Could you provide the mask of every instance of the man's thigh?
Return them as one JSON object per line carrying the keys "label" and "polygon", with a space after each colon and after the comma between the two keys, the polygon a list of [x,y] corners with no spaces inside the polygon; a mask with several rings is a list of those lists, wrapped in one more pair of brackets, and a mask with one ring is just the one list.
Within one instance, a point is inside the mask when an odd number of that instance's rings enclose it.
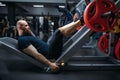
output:
{"label": "man's thigh", "polygon": [[53,58],[56,59],[61,55],[63,46],[63,36],[59,30],[57,29],[51,37],[51,39],[49,41],[49,51],[48,58],[53,59]]}

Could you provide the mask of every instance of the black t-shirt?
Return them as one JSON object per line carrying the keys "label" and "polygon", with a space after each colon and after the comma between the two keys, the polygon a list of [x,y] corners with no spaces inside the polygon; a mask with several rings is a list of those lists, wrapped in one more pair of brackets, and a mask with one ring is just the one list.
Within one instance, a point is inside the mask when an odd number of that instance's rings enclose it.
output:
{"label": "black t-shirt", "polygon": [[22,50],[26,48],[31,45],[32,45],[36,48],[38,52],[45,56],[46,58],[51,59],[56,59],[61,55],[63,46],[63,42],[62,39],[63,41],[63,36],[61,32],[57,29],[54,33],[49,40],[49,45],[43,41],[39,39],[36,37],[32,36],[28,34],[27,36],[27,34],[19,37],[18,40],[18,47],[21,51]]}
{"label": "black t-shirt", "polygon": [[21,51],[22,50],[26,48],[31,45],[33,45],[37,50],[37,51],[45,56],[47,56],[48,52],[48,46],[49,48],[48,44],[41,40],[35,37],[31,36],[20,36],[18,39],[18,47]]}

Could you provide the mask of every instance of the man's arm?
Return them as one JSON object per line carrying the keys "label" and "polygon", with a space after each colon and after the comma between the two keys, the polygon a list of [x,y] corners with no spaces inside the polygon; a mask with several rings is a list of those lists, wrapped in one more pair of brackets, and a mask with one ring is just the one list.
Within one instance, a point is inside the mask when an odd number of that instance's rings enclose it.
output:
{"label": "man's arm", "polygon": [[56,64],[51,62],[41,54],[39,53],[33,45],[28,46],[27,48],[23,49],[23,52],[33,57],[38,60],[47,65],[53,70],[55,70],[55,71],[59,69],[59,68]]}

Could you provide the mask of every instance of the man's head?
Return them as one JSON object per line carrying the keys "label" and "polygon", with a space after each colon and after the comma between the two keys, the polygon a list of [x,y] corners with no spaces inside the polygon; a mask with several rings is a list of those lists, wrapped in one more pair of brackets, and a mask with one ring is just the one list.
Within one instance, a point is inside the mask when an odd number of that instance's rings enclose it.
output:
{"label": "man's head", "polygon": [[16,25],[18,33],[21,35],[26,35],[31,33],[30,27],[29,27],[28,23],[24,20],[20,20],[18,21],[17,21]]}

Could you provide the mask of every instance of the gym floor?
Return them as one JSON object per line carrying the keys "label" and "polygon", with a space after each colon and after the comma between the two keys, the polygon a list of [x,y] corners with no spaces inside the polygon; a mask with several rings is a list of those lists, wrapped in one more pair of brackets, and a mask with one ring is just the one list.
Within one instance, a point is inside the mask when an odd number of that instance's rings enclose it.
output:
{"label": "gym floor", "polygon": [[3,63],[3,61],[0,63],[0,80],[120,80],[120,70],[111,70],[107,71],[109,70],[100,71],[96,70],[98,71],[94,70],[87,70],[71,71],[61,71],[57,73],[50,73],[44,72],[39,68],[32,64],[28,62],[23,60],[19,60],[13,61],[9,60],[11,61],[4,61],[6,63]]}
{"label": "gym floor", "polygon": [[75,72],[62,72],[58,74],[51,74],[45,73],[31,72],[11,72],[8,74],[2,76],[2,80],[120,80],[120,76],[119,71],[115,72],[117,71],[77,71]]}

